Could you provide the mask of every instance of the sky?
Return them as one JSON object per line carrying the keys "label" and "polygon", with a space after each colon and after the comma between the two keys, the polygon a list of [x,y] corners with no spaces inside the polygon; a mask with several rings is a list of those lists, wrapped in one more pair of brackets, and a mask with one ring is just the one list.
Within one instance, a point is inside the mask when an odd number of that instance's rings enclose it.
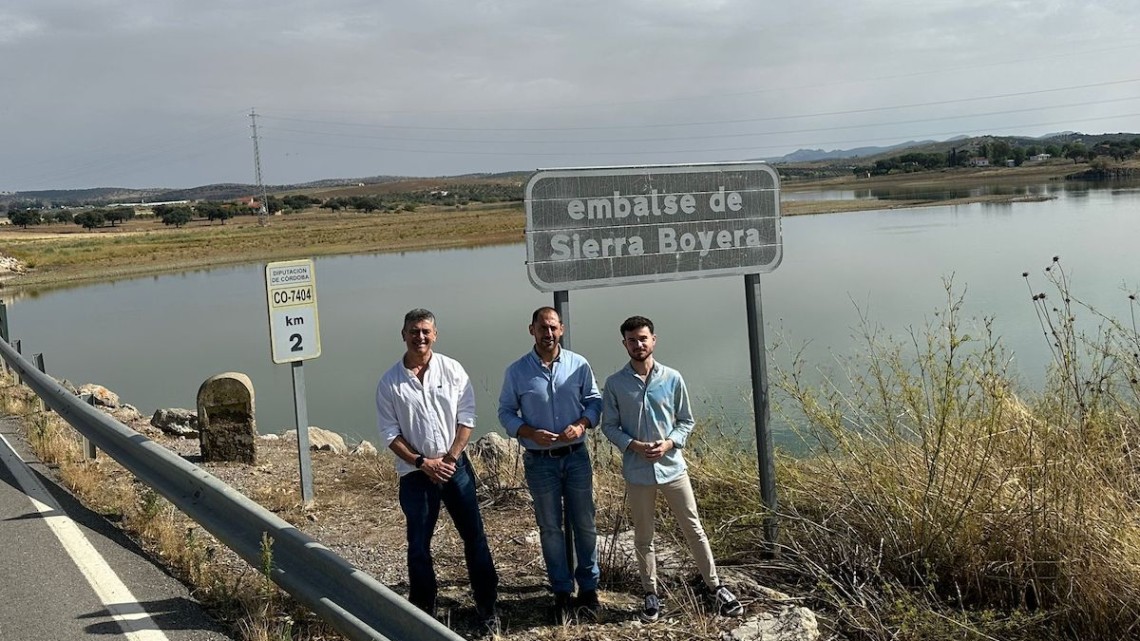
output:
{"label": "sky", "polygon": [[319,2],[252,0],[4,0],[0,13],[0,192],[99,187],[187,187],[221,182],[256,183],[251,113],[256,113],[261,174],[265,185],[382,175],[433,176],[570,167],[730,161],[777,157],[801,148],[830,150],[977,134],[1041,136],[1059,131],[1140,132],[1140,14],[1133,0],[800,0],[582,0],[575,2],[496,0],[323,0]]}

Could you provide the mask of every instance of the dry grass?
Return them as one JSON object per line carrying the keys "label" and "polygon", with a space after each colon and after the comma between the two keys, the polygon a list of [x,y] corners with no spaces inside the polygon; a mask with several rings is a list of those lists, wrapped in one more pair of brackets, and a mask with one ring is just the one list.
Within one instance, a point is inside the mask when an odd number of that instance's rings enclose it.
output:
{"label": "dry grass", "polygon": [[66,226],[0,230],[6,253],[19,259],[35,269],[14,279],[7,285],[16,288],[77,283],[182,270],[225,264],[351,253],[384,252],[470,246],[521,241],[523,225],[522,207],[502,205],[465,208],[422,208],[415,212],[368,214],[316,211],[272,217],[268,226],[259,228],[254,217],[235,219],[224,225],[198,221],[179,229],[169,228],[154,220],[135,220],[118,227],[102,229],[95,233],[77,233]]}
{"label": "dry grass", "polygon": [[1006,370],[1007,358],[985,320],[968,330],[961,326],[961,300],[950,295],[937,323],[901,342],[865,332],[865,356],[831,378],[847,382],[824,389],[812,388],[800,367],[782,373],[781,385],[802,417],[803,437],[813,444],[813,455],[782,465],[786,558],[793,573],[810,585],[850,635],[871,639],[968,638],[1122,638],[1140,630],[1140,528],[1134,518],[1140,493],[1137,386],[1137,328],[1107,319],[1097,335],[1081,335],[1077,329],[1078,306],[1058,264],[1047,276],[1066,302],[1055,309],[1039,304],[1043,327],[1053,342],[1057,365],[1048,388],[1039,395],[1019,400]]}

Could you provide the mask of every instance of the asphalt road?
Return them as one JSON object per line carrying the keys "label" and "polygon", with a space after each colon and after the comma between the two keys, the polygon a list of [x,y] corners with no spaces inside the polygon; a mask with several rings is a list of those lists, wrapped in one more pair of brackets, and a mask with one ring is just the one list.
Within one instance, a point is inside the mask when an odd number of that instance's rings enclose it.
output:
{"label": "asphalt road", "polygon": [[86,509],[52,480],[49,472],[30,453],[14,420],[0,417],[0,533],[0,641],[65,641],[99,639],[103,641],[222,641],[234,639],[191,598],[186,587],[153,563],[137,545],[97,514]]}

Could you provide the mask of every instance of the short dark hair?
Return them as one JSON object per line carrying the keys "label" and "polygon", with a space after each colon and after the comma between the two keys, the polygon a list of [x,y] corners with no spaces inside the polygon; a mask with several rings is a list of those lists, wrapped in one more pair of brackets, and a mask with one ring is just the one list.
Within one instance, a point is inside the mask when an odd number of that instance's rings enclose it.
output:
{"label": "short dark hair", "polygon": [[560,313],[554,307],[544,306],[535,310],[532,315],[531,325],[534,325],[538,322],[539,318],[547,313],[553,313],[561,324],[562,321]]}
{"label": "short dark hair", "polygon": [[624,338],[625,333],[635,331],[643,327],[648,328],[650,334],[655,334],[654,324],[649,318],[642,316],[631,316],[622,323],[619,331]]}
{"label": "short dark hair", "polygon": [[430,321],[434,327],[436,324],[436,318],[432,312],[426,309],[420,308],[415,308],[405,314],[402,330],[406,329],[411,325],[424,321]]}

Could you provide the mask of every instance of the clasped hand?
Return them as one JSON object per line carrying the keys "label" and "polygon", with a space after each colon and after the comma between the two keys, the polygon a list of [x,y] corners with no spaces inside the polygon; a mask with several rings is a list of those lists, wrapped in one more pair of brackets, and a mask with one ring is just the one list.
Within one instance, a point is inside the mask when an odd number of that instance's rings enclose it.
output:
{"label": "clasped hand", "polygon": [[582,436],[585,432],[585,427],[577,423],[569,424],[561,433],[556,433],[541,429],[535,429],[531,439],[537,443],[544,446],[551,446],[558,442],[567,443],[573,442]]}
{"label": "clasped hand", "polygon": [[669,450],[673,448],[673,442],[668,439],[651,442],[644,442],[635,440],[630,443],[630,447],[636,452],[640,454],[646,459],[650,461],[655,461],[663,457]]}
{"label": "clasped hand", "polygon": [[449,457],[444,458],[435,458],[427,459],[425,458],[421,468],[433,482],[440,484],[446,483],[456,473],[456,463]]}

